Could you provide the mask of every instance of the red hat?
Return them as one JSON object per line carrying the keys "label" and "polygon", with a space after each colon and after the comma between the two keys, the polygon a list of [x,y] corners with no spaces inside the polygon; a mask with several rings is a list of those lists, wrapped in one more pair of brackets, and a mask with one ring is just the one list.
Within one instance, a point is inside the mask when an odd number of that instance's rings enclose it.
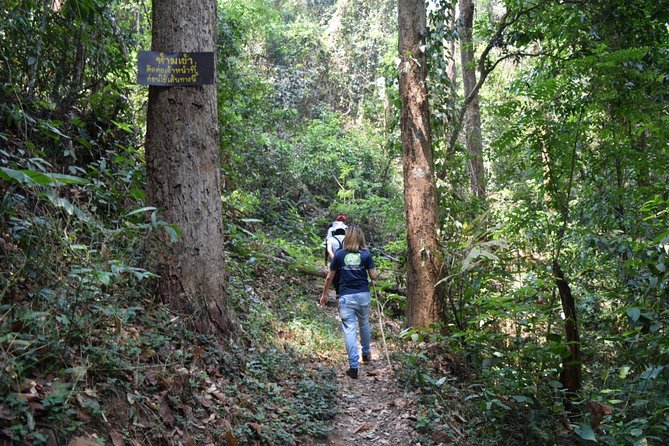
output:
{"label": "red hat", "polygon": [[339,214],[336,218],[336,219],[334,220],[339,221],[345,222],[346,220],[346,216],[342,214]]}

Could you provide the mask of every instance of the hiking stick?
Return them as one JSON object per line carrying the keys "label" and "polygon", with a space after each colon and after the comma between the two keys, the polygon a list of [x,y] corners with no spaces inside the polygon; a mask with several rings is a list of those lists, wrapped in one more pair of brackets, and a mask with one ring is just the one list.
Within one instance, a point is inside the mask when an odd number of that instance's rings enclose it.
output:
{"label": "hiking stick", "polygon": [[377,292],[372,280],[372,289],[377,302],[377,308],[379,320],[379,325],[382,337],[383,346],[385,355],[390,369],[392,372],[392,365],[389,356],[383,327],[382,316],[382,312]]}

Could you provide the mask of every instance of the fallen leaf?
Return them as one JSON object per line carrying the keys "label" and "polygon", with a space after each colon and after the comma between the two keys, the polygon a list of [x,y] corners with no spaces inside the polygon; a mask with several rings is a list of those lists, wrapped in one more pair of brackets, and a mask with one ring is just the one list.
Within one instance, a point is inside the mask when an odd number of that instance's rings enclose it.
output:
{"label": "fallen leaf", "polygon": [[68,446],[101,446],[97,442],[80,437],[75,437],[68,442]]}
{"label": "fallen leaf", "polygon": [[[29,400],[28,405],[32,410],[36,412],[40,411],[44,411],[45,409],[44,405],[38,401],[30,401]],[[0,418],[5,418],[1,416],[0,416]]]}
{"label": "fallen leaf", "polygon": [[146,373],[145,377],[146,381],[151,385],[155,386],[157,383],[157,379],[155,374],[150,370]]}
{"label": "fallen leaf", "polygon": [[77,415],[78,418],[85,423],[87,423],[91,422],[92,418],[89,412],[86,410],[78,408],[75,408]]}
{"label": "fallen leaf", "polygon": [[217,417],[216,413],[211,413],[209,417],[205,420],[204,419],[203,424],[208,424],[214,421],[216,418]]}
{"label": "fallen leaf", "polygon": [[197,399],[204,408],[210,409],[215,406],[214,405],[213,402],[207,398],[202,396],[196,396]]}
{"label": "fallen leaf", "polygon": [[123,436],[118,432],[113,430],[109,433],[112,443],[113,446],[125,446],[125,442]]}
{"label": "fallen leaf", "polygon": [[224,403],[228,402],[227,401],[227,399],[223,393],[217,390],[211,393],[220,401]]}
{"label": "fallen leaf", "polygon": [[48,437],[47,438],[45,446],[58,446],[59,444],[57,440],[56,436],[54,432],[50,430],[46,430],[41,432]]}
{"label": "fallen leaf", "polygon": [[193,439],[190,435],[186,433],[183,437],[183,442],[184,446],[195,446],[195,443]]}
{"label": "fallen leaf", "polygon": [[604,404],[600,403],[596,401],[589,401],[587,406],[592,415],[590,422],[591,428],[596,429],[600,425],[603,420],[604,416],[612,413],[612,409],[608,406]]}
{"label": "fallen leaf", "polygon": [[7,406],[0,404],[0,417],[1,419],[10,420],[16,418],[13,414],[11,410]]}
{"label": "fallen leaf", "polygon": [[200,357],[204,351],[204,347],[200,346],[198,346],[193,349],[191,354],[194,360]]}
{"label": "fallen leaf", "polygon": [[358,427],[354,432],[353,430],[353,434],[357,434],[358,432],[375,428],[375,425],[371,423],[363,423],[362,425]]}
{"label": "fallen leaf", "polygon": [[453,439],[446,433],[442,431],[434,431],[431,435],[430,437],[434,442],[447,444],[453,442]]}
{"label": "fallen leaf", "polygon": [[171,427],[175,424],[176,420],[169,405],[168,399],[166,394],[160,399],[160,415],[162,419],[166,425]]}
{"label": "fallen leaf", "polygon": [[249,426],[256,430],[256,431],[258,434],[262,434],[262,427],[260,424],[256,423],[249,423]]}
{"label": "fallen leaf", "polygon": [[226,438],[228,446],[239,446],[239,444],[235,437],[234,436],[230,431],[227,431],[226,434]]}

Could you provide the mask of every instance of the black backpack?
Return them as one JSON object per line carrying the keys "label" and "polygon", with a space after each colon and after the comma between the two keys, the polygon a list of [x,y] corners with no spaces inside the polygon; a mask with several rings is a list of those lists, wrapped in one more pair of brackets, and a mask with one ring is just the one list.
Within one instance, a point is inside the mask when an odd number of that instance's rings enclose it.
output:
{"label": "black backpack", "polygon": [[[333,231],[332,235],[337,241],[339,246],[334,250],[335,255],[338,250],[343,249],[343,242],[336,237],[340,235],[345,235],[345,229],[339,228]],[[339,294],[339,285],[341,270],[338,269],[335,273],[335,275],[333,279],[332,283],[338,298]],[[326,260],[327,258],[327,241],[326,243]]]}

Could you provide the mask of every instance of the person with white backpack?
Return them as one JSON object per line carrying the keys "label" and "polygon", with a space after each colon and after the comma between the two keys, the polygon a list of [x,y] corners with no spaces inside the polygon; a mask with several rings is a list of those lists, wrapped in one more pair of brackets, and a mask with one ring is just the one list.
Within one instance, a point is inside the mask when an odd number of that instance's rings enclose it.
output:
{"label": "person with white backpack", "polygon": [[[340,248],[342,250],[347,227],[346,222],[346,216],[340,213],[328,229],[326,236],[326,243],[325,262],[326,266],[329,265],[335,254]],[[335,289],[335,292],[338,297],[339,293],[339,273],[332,279],[332,284]]]}
{"label": "person with white backpack", "polygon": [[337,250],[342,248],[345,235],[348,227],[345,222],[346,220],[346,216],[340,213],[332,224],[328,229],[328,232],[326,238],[326,245],[327,253],[326,264],[328,264],[334,256],[334,254]]}

